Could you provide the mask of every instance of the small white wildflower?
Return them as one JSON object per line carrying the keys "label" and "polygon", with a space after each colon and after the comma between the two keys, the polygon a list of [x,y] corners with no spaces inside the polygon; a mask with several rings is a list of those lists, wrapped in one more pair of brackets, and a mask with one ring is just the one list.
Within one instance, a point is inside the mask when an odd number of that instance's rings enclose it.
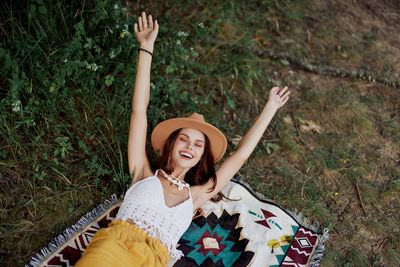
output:
{"label": "small white wildflower", "polygon": [[197,57],[198,56],[198,52],[192,47],[190,47],[190,53],[191,53],[193,57]]}
{"label": "small white wildflower", "polygon": [[189,32],[180,31],[177,33],[178,37],[188,37],[189,36]]}
{"label": "small white wildflower", "polygon": [[153,89],[155,88],[155,84],[151,82],[150,86],[152,90]]}
{"label": "small white wildflower", "polygon": [[112,49],[110,53],[109,52],[109,57],[112,59],[116,57],[116,54],[114,50]]}
{"label": "small white wildflower", "polygon": [[87,68],[94,71],[98,71],[96,70],[100,67],[95,63],[91,63],[93,64],[89,64],[88,63]]}
{"label": "small white wildflower", "polygon": [[52,83],[49,89],[50,94],[51,93],[54,93],[56,91],[56,87],[55,83]]}
{"label": "small white wildflower", "polygon": [[179,40],[177,40],[176,43],[177,45],[181,45],[181,41]]}
{"label": "small white wildflower", "polygon": [[18,100],[16,101],[11,104],[12,106],[12,111],[15,112],[19,112],[21,109],[21,102],[22,101]]}
{"label": "small white wildflower", "polygon": [[116,4],[118,3],[114,4],[114,9],[117,10],[118,8],[118,4]]}
{"label": "small white wildflower", "polygon": [[69,62],[68,61],[68,58],[64,58],[63,61],[65,63]]}
{"label": "small white wildflower", "polygon": [[202,22],[198,24],[199,27],[203,29],[205,29],[206,28],[204,24]]}

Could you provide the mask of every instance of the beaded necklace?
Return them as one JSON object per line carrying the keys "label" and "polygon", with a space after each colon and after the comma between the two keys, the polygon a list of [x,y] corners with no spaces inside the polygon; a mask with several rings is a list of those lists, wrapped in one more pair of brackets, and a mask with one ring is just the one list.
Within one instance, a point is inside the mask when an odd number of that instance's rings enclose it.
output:
{"label": "beaded necklace", "polygon": [[184,187],[189,188],[190,186],[189,184],[177,178],[172,175],[167,174],[164,170],[160,169],[159,168],[160,173],[161,171],[163,175],[169,181],[173,184],[177,186],[179,191],[182,191]]}

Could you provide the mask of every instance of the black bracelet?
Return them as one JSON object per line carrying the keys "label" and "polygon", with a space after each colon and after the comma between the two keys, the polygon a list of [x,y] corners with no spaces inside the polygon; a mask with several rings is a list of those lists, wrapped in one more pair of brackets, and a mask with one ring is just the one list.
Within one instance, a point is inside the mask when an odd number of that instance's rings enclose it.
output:
{"label": "black bracelet", "polygon": [[142,51],[146,52],[152,56],[153,56],[152,52],[149,51],[145,49],[141,48],[137,49],[140,51],[138,52]]}

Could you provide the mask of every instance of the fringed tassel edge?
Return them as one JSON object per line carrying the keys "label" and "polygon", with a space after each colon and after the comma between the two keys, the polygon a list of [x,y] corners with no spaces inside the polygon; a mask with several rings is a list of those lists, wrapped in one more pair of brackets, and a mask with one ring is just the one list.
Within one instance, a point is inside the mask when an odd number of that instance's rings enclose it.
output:
{"label": "fringed tassel edge", "polygon": [[325,250],[326,248],[325,244],[329,238],[329,230],[326,228],[324,228],[322,235],[319,240],[319,242],[317,246],[314,251],[312,258],[311,258],[309,266],[312,267],[319,267]]}
{"label": "fringed tassel edge", "polygon": [[317,233],[322,233],[321,228],[321,226],[317,223],[311,221],[300,212],[296,210],[292,211],[287,211],[291,216],[295,218],[298,223],[307,228]]}
{"label": "fringed tassel edge", "polygon": [[113,194],[110,200],[106,200],[91,211],[86,214],[79,219],[77,223],[67,228],[60,234],[56,237],[46,246],[41,249],[38,253],[31,257],[28,264],[25,265],[25,267],[33,267],[40,266],[45,260],[62,246],[68,241],[76,234],[89,225],[105,212],[107,210],[120,201],[115,193]]}

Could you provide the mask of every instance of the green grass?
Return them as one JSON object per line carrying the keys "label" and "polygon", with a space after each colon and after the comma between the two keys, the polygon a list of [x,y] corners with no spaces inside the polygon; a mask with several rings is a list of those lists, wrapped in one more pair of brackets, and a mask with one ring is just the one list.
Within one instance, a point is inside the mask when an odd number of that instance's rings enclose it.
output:
{"label": "green grass", "polygon": [[[289,85],[293,94],[288,104],[276,115],[255,152],[239,172],[256,189],[286,208],[303,212],[306,217],[329,227],[331,234],[322,266],[399,266],[399,231],[397,226],[400,194],[398,161],[399,155],[400,122],[398,116],[400,91],[361,81],[326,77],[305,73],[283,61],[257,58],[252,48],[287,52],[300,59],[309,59],[314,63],[343,67],[364,69],[365,62],[376,62],[369,67],[374,71],[391,76],[396,70],[394,56],[387,50],[380,59],[373,55],[379,50],[380,31],[366,29],[360,24],[351,25],[362,38],[357,39],[334,21],[341,9],[336,4],[329,10],[312,1],[159,1],[143,5],[131,4],[127,7],[132,14],[138,14],[143,9],[152,13],[159,21],[161,26],[156,44],[152,69],[151,99],[148,114],[150,131],[161,120],[196,111],[225,132],[229,141],[229,151],[235,148],[232,139],[245,133],[266,102],[269,88],[275,85]],[[136,15],[127,17],[124,6],[114,1],[87,0],[71,3],[67,1],[33,0],[25,5],[18,3],[6,6],[1,14],[0,37],[0,199],[0,234],[1,266],[22,265],[54,236],[113,193],[122,193],[129,181],[126,152],[128,127],[137,47],[132,28]],[[304,119],[322,127],[320,132],[304,132],[301,127]],[[151,164],[156,164],[155,154],[149,149]],[[307,30],[311,33],[309,43]]]}

